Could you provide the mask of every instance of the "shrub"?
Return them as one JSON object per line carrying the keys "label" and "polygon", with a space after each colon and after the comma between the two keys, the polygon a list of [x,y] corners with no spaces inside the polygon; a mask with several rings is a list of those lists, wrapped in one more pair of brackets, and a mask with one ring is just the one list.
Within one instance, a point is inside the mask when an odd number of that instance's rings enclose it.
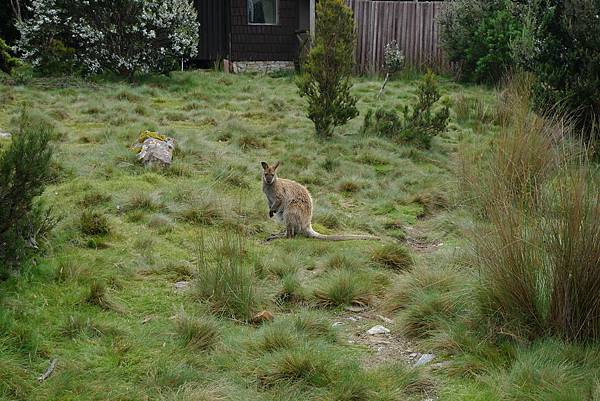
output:
{"label": "shrub", "polygon": [[201,300],[207,301],[212,305],[212,309],[218,314],[245,321],[250,319],[260,303],[256,286],[254,272],[256,261],[248,257],[243,238],[237,234],[226,232],[222,237],[214,239],[213,245],[209,249],[202,238],[199,245],[197,263],[196,295]]}
{"label": "shrub", "polygon": [[4,276],[13,268],[17,266],[38,249],[38,241],[48,233],[55,223],[48,210],[35,198],[42,194],[49,178],[48,173],[52,155],[52,150],[49,144],[49,139],[52,133],[51,128],[41,123],[33,122],[25,111],[20,116],[19,127],[8,147],[0,151],[0,277]]}
{"label": "shrub", "polygon": [[371,109],[365,116],[361,130],[363,134],[368,135],[372,134],[390,137],[402,142],[415,144],[419,148],[430,148],[433,137],[446,130],[449,117],[449,107],[445,104],[440,111],[433,111],[435,105],[441,97],[434,74],[429,70],[419,83],[417,90],[418,101],[411,109],[407,104],[402,110],[403,119],[395,112],[379,108],[373,113]]}
{"label": "shrub", "polygon": [[393,39],[393,41],[386,44],[384,48],[384,63],[383,68],[386,73],[384,81],[378,95],[378,99],[381,96],[390,77],[399,72],[403,67],[405,58],[403,53],[397,41]]}
{"label": "shrub", "polygon": [[308,117],[315,124],[316,134],[321,137],[331,137],[334,127],[342,125],[359,114],[356,108],[356,98],[350,94],[355,37],[352,11],[346,6],[342,0],[324,0],[317,4],[316,36],[314,45],[311,49],[303,69],[303,73],[298,82],[300,95],[308,99]]}
{"label": "shrub", "polygon": [[110,71],[129,76],[136,72],[169,71],[183,58],[194,56],[197,52],[198,36],[197,15],[192,3],[188,0],[147,1],[143,0],[124,0],[116,4],[112,1],[102,0],[67,2],[52,0],[33,0],[31,18],[17,24],[21,35],[17,45],[24,58],[42,71],[57,69],[71,71],[73,65],[81,65],[87,72],[96,73],[104,71]]}
{"label": "shrub", "polygon": [[441,42],[450,60],[459,63],[461,76],[464,80],[491,83],[498,81],[502,76],[514,63],[512,55],[511,42],[520,35],[522,27],[520,20],[517,16],[518,12],[513,2],[509,0],[456,0],[447,5],[440,19]]}
{"label": "shrub", "polygon": [[597,20],[600,9],[600,0],[548,0],[543,2],[533,3],[529,17],[530,37],[526,42],[531,44],[520,53],[522,57],[521,63],[536,75],[537,79],[534,94],[538,109],[543,110],[558,104],[559,110],[570,113],[578,125],[589,139],[597,139],[600,132],[600,101],[597,94],[600,89],[600,25]]}
{"label": "shrub", "polygon": [[10,47],[6,43],[1,37],[0,39],[0,70],[8,74],[11,74],[14,67],[15,67],[19,64],[18,59],[12,56]]}

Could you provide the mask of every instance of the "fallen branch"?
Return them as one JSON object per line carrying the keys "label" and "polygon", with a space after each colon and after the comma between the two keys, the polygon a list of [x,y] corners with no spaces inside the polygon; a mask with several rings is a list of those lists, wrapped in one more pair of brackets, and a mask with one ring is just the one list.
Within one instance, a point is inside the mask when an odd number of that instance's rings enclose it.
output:
{"label": "fallen branch", "polygon": [[45,372],[40,376],[36,379],[40,382],[42,382],[49,378],[50,374],[51,375],[55,368],[58,360],[56,358],[51,360],[50,364]]}

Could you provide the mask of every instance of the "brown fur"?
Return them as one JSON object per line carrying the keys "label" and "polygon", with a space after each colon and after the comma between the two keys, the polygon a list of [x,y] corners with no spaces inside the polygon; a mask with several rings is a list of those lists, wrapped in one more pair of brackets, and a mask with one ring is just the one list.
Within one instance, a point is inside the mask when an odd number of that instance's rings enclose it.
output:
{"label": "brown fur", "polygon": [[[377,240],[377,237],[366,235],[324,235],[317,232],[311,226],[313,203],[309,191],[302,185],[294,181],[277,177],[277,170],[279,166],[279,162],[270,167],[266,162],[260,162],[263,168],[262,181],[262,187],[267,199],[270,217],[275,216],[280,222],[284,224],[286,229],[285,234],[287,238],[291,238],[297,235],[301,235],[322,240]],[[281,237],[284,234],[275,234],[268,238],[269,240]]]}

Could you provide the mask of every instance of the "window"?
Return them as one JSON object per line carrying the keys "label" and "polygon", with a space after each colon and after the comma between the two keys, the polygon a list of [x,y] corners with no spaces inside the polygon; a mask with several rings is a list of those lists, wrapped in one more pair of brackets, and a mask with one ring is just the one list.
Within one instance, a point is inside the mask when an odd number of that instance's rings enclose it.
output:
{"label": "window", "polygon": [[278,0],[247,0],[248,8],[248,22],[251,24],[277,24],[277,12]]}

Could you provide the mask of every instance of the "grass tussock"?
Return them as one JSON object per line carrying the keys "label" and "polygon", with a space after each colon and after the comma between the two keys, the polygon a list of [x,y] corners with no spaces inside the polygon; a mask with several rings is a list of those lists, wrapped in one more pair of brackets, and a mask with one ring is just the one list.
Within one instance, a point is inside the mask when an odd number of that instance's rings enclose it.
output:
{"label": "grass tussock", "polygon": [[223,199],[220,200],[210,193],[206,193],[201,196],[196,197],[191,203],[180,212],[180,217],[185,221],[193,224],[206,225],[214,225],[224,220],[225,216],[225,212],[223,206]]}
{"label": "grass tussock", "polygon": [[80,200],[79,204],[84,207],[88,208],[98,206],[109,202],[112,200],[112,196],[110,194],[99,192],[94,191],[86,193]]}
{"label": "grass tussock", "polygon": [[178,334],[184,344],[189,347],[196,350],[205,351],[213,349],[219,341],[221,329],[218,323],[212,318],[208,317],[198,318],[189,316],[184,312],[180,312],[175,319],[175,327]]}
{"label": "grass tussock", "polygon": [[291,349],[300,345],[300,337],[297,332],[290,325],[288,321],[284,321],[281,323],[277,322],[264,325],[259,331],[255,340],[251,344],[252,349],[262,352],[272,352],[287,349]]}
{"label": "grass tussock", "polygon": [[79,227],[82,233],[88,235],[108,235],[111,231],[111,226],[107,216],[101,212],[97,211],[85,210],[81,215],[79,221]]}
{"label": "grass tussock", "polygon": [[471,165],[481,183],[476,188],[469,173],[463,178],[475,199],[474,208],[483,219],[474,229],[473,242],[482,282],[479,294],[482,311],[508,332],[518,336],[535,337],[552,331],[560,336],[578,340],[600,338],[600,307],[594,295],[600,290],[600,274],[597,269],[600,258],[600,200],[597,196],[599,188],[592,176],[592,165],[583,157],[577,158],[569,157],[571,150],[566,138],[568,132],[565,122],[557,117],[538,116],[529,111],[529,82],[521,79],[514,82],[516,86],[507,98],[513,105],[513,120],[502,130],[490,158]]}
{"label": "grass tussock", "polygon": [[368,281],[364,275],[356,272],[345,270],[340,270],[329,272],[314,291],[313,296],[318,305],[330,307],[349,305],[366,305],[370,303],[373,295],[373,284]]}
{"label": "grass tussock", "polygon": [[197,277],[195,281],[196,295],[200,300],[208,301],[217,314],[244,321],[248,321],[261,303],[259,291],[256,284],[255,273],[256,260],[247,251],[247,244],[239,234],[226,232],[220,236],[211,238],[209,246],[201,237],[197,257]]}
{"label": "grass tussock", "polygon": [[398,271],[402,271],[411,268],[414,262],[409,250],[404,246],[397,244],[386,244],[376,248],[372,251],[371,258],[374,262],[385,267]]}
{"label": "grass tussock", "polygon": [[116,312],[123,313],[124,312],[124,308],[113,300],[107,292],[107,288],[105,283],[101,281],[97,280],[92,282],[90,286],[88,294],[85,299],[85,302],[90,305],[94,305],[99,307],[104,310],[111,310]]}
{"label": "grass tussock", "polygon": [[331,342],[337,342],[337,333],[327,318],[315,311],[304,311],[298,314],[297,314],[294,320],[294,326],[297,331],[310,338],[324,340]]}
{"label": "grass tussock", "polygon": [[257,370],[257,375],[260,385],[267,387],[278,385],[288,385],[296,383],[303,383],[310,386],[321,387],[329,383],[331,380],[333,368],[330,357],[324,352],[316,352],[312,349],[307,347],[300,347],[275,353]]}

